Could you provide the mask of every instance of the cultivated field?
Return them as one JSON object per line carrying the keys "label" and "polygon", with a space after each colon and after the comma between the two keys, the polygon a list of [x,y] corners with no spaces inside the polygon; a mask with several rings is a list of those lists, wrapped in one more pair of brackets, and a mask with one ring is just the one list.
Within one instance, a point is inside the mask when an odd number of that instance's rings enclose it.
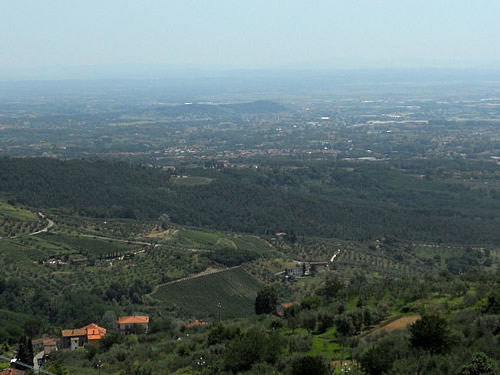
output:
{"label": "cultivated field", "polygon": [[151,295],[151,297],[165,302],[169,305],[174,305],[188,318],[200,318],[214,320],[218,319],[219,309],[217,305],[220,301],[221,307],[221,319],[246,316],[250,315],[254,313],[254,303],[257,292],[260,289],[261,285],[258,281],[241,268],[237,267],[228,270],[176,282],[172,282],[159,287],[157,291]]}

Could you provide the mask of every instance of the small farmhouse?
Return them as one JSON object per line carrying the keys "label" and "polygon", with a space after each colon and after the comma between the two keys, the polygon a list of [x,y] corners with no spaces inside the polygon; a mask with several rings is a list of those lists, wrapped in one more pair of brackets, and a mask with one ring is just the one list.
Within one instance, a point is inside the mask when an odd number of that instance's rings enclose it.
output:
{"label": "small farmhouse", "polygon": [[322,267],[329,268],[329,262],[323,261],[316,261],[314,262],[305,262],[301,264],[297,264],[293,267],[289,268],[285,268],[284,273],[286,278],[292,277],[296,277],[311,276],[318,272],[318,268]]}
{"label": "small farmhouse", "polygon": [[62,330],[62,348],[67,349],[74,350],[80,347],[83,347],[87,341],[87,329],[69,329],[67,330]]}
{"label": "small farmhouse", "polygon": [[149,320],[149,316],[122,316],[124,317],[119,317],[118,322],[120,332],[125,333],[140,332],[147,333],[148,329]]}
{"label": "small farmhouse", "polygon": [[106,329],[99,326],[93,323],[79,329],[67,330],[62,330],[62,349],[68,349],[73,350],[83,346],[88,343],[96,343],[103,338],[106,334]]}
{"label": "small farmhouse", "polygon": [[39,352],[42,351],[47,355],[57,350],[56,341],[55,339],[51,338],[40,338],[42,339],[38,339],[32,340],[32,345],[35,352]]}
{"label": "small farmhouse", "polygon": [[285,269],[285,276],[306,276],[307,269],[305,263],[301,264],[303,265],[297,265],[294,267]]}

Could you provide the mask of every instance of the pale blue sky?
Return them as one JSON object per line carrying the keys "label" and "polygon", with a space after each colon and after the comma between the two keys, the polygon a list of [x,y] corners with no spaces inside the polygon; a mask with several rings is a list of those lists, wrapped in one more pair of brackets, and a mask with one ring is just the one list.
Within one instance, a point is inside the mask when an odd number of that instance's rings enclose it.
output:
{"label": "pale blue sky", "polygon": [[327,1],[279,0],[147,0],[137,1],[115,0],[0,0],[0,69],[16,71],[46,67],[104,65],[157,65],[234,68],[362,68],[479,67],[500,68],[500,0],[331,0]]}

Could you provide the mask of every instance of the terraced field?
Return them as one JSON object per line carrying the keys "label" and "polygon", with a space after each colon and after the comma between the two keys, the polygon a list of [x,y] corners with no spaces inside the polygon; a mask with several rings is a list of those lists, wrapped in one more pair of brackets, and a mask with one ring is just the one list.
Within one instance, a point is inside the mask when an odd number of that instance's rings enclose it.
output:
{"label": "terraced field", "polygon": [[218,319],[219,309],[216,305],[221,304],[221,319],[248,316],[254,313],[254,303],[257,292],[261,287],[261,284],[240,267],[230,269],[208,275],[175,282],[171,282],[160,286],[156,292],[151,295],[152,298],[162,301],[169,305],[174,305],[188,318],[198,318],[212,320]]}
{"label": "terraced field", "polygon": [[118,241],[80,236],[74,236],[66,234],[44,233],[38,236],[47,243],[46,247],[51,247],[55,246],[64,249],[72,249],[83,252],[93,256],[105,256],[114,253],[125,253],[138,246]]}

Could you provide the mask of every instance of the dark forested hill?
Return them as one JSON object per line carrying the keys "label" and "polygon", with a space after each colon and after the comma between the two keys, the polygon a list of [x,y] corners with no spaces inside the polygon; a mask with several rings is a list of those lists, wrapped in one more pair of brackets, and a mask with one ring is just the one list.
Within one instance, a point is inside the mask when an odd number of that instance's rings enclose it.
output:
{"label": "dark forested hill", "polygon": [[382,165],[356,164],[354,169],[335,165],[294,169],[273,169],[254,171],[227,169],[222,171],[204,170],[191,170],[183,173],[202,174],[211,178],[210,183],[198,184],[180,184],[178,179],[159,169],[143,167],[122,162],[42,159],[18,159],[2,158],[0,162],[0,193],[3,197],[31,207],[64,209],[69,212],[98,217],[157,217],[166,213],[175,223],[243,232],[264,233],[293,230],[300,234],[362,240],[386,236],[391,236],[408,239],[471,243],[496,243],[500,242],[499,219],[500,205],[499,194],[495,191],[472,190],[463,186],[409,176]]}

